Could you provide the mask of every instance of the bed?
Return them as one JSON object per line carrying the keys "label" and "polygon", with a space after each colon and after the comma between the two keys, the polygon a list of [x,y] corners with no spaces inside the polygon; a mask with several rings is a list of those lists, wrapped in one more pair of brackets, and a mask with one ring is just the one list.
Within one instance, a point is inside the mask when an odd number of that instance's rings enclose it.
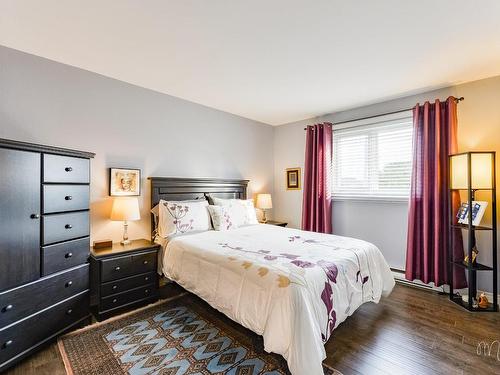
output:
{"label": "bed", "polygon": [[[281,354],[286,360],[292,374],[323,374],[322,363],[326,356],[324,345],[335,328],[365,302],[377,302],[392,291],[394,280],[391,272],[380,251],[372,244],[358,239],[315,233],[263,224],[255,224],[227,231],[210,231],[186,233],[166,239],[157,237],[156,241],[162,245],[159,262],[161,273],[203,299],[230,318],[263,337],[266,351]],[[224,198],[246,199],[247,180],[151,178],[151,199],[152,207],[162,200],[181,200],[204,199],[209,195]]]}

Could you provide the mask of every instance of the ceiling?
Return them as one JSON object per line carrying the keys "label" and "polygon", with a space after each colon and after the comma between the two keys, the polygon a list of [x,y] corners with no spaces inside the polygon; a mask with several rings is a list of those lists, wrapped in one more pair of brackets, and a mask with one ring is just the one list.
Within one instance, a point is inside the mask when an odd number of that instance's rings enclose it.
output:
{"label": "ceiling", "polygon": [[148,1],[114,0],[101,1],[19,0],[2,0],[0,4],[0,44],[23,51],[262,122],[277,125],[445,86],[500,75],[500,1],[440,0],[402,1],[398,0],[360,1],[330,0],[301,1],[293,0],[197,0],[152,0]]}

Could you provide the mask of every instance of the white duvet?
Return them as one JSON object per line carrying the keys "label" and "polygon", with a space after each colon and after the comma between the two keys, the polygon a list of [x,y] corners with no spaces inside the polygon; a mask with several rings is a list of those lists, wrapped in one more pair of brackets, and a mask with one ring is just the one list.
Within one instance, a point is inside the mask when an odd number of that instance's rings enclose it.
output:
{"label": "white duvet", "polygon": [[380,251],[372,244],[361,240],[260,224],[244,227],[229,231],[210,231],[183,235],[163,242],[160,264],[163,274],[200,297],[238,323],[263,336],[266,351],[281,354],[287,361],[291,373],[295,375],[310,375],[323,374],[322,363],[326,356],[324,346],[334,329],[358,308],[363,302],[378,302],[382,295],[389,295],[394,285],[394,280],[387,264]]}

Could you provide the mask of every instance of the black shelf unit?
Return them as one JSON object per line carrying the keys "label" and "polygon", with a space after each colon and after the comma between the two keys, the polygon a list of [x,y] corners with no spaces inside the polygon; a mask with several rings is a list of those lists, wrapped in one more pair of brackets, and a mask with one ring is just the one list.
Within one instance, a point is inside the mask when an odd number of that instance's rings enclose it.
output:
{"label": "black shelf unit", "polygon": [[[450,300],[455,303],[470,311],[477,312],[495,312],[499,310],[498,305],[498,285],[497,281],[498,273],[497,246],[497,218],[496,195],[496,153],[493,151],[486,152],[480,151],[475,151],[451,155],[448,158],[448,164],[450,173],[448,186],[450,187],[448,197],[448,205],[450,209],[450,238],[449,261],[449,270]],[[490,191],[491,198],[492,226],[474,226],[472,223],[472,209],[468,210],[468,224],[458,224],[453,211],[452,197],[454,191],[466,191],[468,206],[472,208],[472,203],[475,199],[476,191]],[[491,188],[474,188],[472,178],[473,173],[472,168],[472,159],[475,154],[491,154]],[[472,263],[472,257],[473,249],[476,245],[475,231],[485,231],[491,234],[492,265],[490,266],[476,262]],[[477,297],[477,272],[492,272],[492,283],[493,299],[489,304],[488,308],[474,307],[472,297]],[[466,157],[467,175],[467,188],[453,188],[451,176],[452,170],[452,158],[459,156]],[[467,269],[468,281],[468,302],[463,301],[462,296],[455,294],[453,286],[453,275],[454,267],[459,267]],[[466,251],[469,260],[466,264],[463,259],[459,260],[454,259],[453,249],[454,247],[452,230],[467,230],[467,244]]]}

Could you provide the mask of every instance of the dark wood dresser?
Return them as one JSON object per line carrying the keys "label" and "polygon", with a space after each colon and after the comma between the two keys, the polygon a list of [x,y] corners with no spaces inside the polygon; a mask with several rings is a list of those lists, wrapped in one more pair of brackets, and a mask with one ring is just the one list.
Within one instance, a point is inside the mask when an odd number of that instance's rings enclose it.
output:
{"label": "dark wood dresser", "polygon": [[95,154],[85,152],[0,139],[0,168],[2,179],[0,186],[0,372],[22,359],[53,338],[89,318],[89,209],[90,160]]}
{"label": "dark wood dresser", "polygon": [[97,319],[101,320],[127,309],[156,301],[159,296],[158,285],[157,262],[159,245],[144,239],[132,240],[127,246],[115,242],[112,247],[91,250],[91,304]]}

